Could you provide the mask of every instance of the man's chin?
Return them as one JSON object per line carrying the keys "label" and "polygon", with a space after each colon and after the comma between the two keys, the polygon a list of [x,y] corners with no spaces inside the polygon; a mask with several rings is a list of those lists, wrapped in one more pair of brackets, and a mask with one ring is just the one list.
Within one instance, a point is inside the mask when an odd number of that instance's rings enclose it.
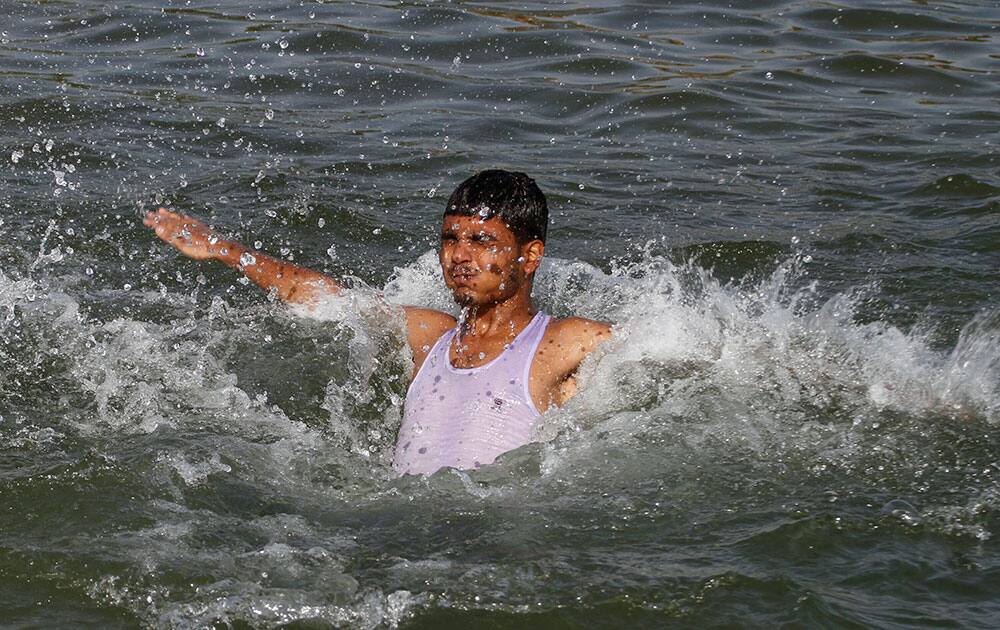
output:
{"label": "man's chin", "polygon": [[457,287],[452,290],[453,301],[459,306],[465,308],[480,305],[488,304],[492,301],[489,296],[480,293],[466,286]]}
{"label": "man's chin", "polygon": [[456,304],[461,307],[469,307],[475,305],[477,302],[474,295],[460,290],[458,291],[453,291],[453,299]]}

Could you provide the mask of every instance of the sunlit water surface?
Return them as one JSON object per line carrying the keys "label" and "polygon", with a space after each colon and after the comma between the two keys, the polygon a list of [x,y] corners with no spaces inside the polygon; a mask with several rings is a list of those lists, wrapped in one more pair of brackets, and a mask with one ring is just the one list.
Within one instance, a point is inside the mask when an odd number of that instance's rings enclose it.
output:
{"label": "sunlit water surface", "polygon": [[[1000,587],[1000,223],[998,10],[995,3],[764,2],[760,3],[238,2],[8,2],[0,3],[0,611],[12,627],[513,627],[621,626],[996,627]],[[444,198],[469,173],[495,166],[527,171],[549,195],[552,218],[547,260],[535,285],[543,309],[615,321],[615,337],[580,369],[581,394],[546,417],[539,440],[478,471],[396,478],[388,468],[411,363],[400,339],[399,303],[453,309],[439,279],[433,250]],[[236,239],[351,281],[358,291],[303,313],[276,304],[225,268],[183,260],[141,226],[141,214],[161,203],[198,215]]]}

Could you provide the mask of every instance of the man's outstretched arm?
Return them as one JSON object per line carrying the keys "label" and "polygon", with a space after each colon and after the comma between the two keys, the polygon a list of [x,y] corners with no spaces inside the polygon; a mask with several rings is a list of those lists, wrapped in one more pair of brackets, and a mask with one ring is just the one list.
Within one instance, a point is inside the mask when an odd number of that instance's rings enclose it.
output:
{"label": "man's outstretched arm", "polygon": [[314,303],[321,295],[338,292],[342,287],[334,280],[323,274],[249,249],[237,242],[224,239],[199,220],[172,212],[161,207],[155,212],[148,212],[143,224],[153,229],[157,236],[180,251],[184,255],[196,260],[216,260],[242,273],[250,280],[265,290],[272,291],[282,301],[301,304]]}
{"label": "man's outstretched arm", "polygon": [[[286,302],[302,304],[314,304],[323,294],[338,293],[343,287],[332,278],[318,272],[286,262],[247,248],[237,242],[224,239],[199,220],[160,208],[155,212],[147,213],[143,224],[153,229],[159,238],[178,249],[184,255],[196,260],[217,260],[242,273],[257,285],[269,291],[274,291],[277,297]],[[404,306],[408,339],[415,363],[414,374],[439,336],[455,325],[455,317],[432,309]]]}

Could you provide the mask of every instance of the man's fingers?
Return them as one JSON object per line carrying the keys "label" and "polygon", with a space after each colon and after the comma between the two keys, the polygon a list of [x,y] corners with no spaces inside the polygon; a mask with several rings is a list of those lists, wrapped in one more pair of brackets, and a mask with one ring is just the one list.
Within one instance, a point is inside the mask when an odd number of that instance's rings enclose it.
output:
{"label": "man's fingers", "polygon": [[147,211],[142,223],[148,227],[153,227],[158,224],[163,220],[170,217],[171,215],[176,216],[168,210],[160,206],[155,212],[151,211]]}

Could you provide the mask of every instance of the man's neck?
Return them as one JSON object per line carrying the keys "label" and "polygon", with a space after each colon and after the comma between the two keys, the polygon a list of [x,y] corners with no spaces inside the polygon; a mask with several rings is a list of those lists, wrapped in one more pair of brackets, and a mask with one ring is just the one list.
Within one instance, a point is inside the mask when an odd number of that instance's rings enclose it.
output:
{"label": "man's neck", "polygon": [[513,338],[529,323],[537,311],[534,306],[529,293],[523,294],[519,293],[509,299],[502,302],[485,305],[474,306],[465,311],[460,319],[460,336],[464,338],[488,338],[497,336]]}

